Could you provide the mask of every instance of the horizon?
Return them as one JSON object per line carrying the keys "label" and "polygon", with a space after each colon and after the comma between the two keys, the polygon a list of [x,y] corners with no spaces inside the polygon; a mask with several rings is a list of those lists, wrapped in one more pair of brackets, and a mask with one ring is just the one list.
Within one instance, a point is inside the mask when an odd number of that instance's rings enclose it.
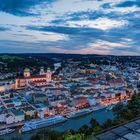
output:
{"label": "horizon", "polygon": [[11,54],[15,53],[17,54],[30,53],[47,53],[70,54],[93,55],[102,55],[125,56],[140,56],[140,42],[139,38],[140,32],[139,24],[140,20],[140,4],[139,0],[119,0],[114,2],[113,0],[73,0],[69,1],[65,0],[20,0],[20,2],[17,0],[1,0],[0,11],[0,18],[3,20],[0,20],[0,54],[4,54],[7,53]]}
{"label": "horizon", "polygon": [[71,53],[51,53],[53,52],[47,53],[48,52],[42,53],[37,52],[39,53],[35,52],[31,53],[25,53],[19,52],[21,53],[0,53],[2,55],[28,55],[41,54],[39,55],[43,54],[41,55],[45,54],[49,54],[52,55],[50,54],[55,55],[75,55],[88,56],[95,56],[93,55],[97,56],[101,56],[105,57],[106,56],[119,57],[140,57],[140,55],[120,55],[106,54],[85,54]]}

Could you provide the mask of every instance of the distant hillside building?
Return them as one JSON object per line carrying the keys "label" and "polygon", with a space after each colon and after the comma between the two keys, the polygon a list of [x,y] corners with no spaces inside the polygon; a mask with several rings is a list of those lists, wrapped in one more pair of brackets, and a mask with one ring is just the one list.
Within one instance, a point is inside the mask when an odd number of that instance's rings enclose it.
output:
{"label": "distant hillside building", "polygon": [[15,88],[18,89],[22,89],[29,86],[31,84],[35,82],[50,82],[52,79],[52,73],[50,69],[51,68],[48,68],[46,73],[45,74],[44,69],[45,68],[41,67],[40,74],[38,75],[33,75],[33,77],[30,73],[30,69],[26,68],[24,71],[23,77],[20,77],[16,79]]}

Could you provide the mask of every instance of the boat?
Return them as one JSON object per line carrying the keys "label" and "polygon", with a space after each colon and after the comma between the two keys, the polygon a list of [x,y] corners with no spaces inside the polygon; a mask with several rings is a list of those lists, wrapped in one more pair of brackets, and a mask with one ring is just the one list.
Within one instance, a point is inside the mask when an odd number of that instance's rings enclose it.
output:
{"label": "boat", "polygon": [[52,116],[47,118],[41,119],[37,119],[33,121],[26,122],[22,128],[20,130],[21,133],[26,132],[27,132],[38,129],[46,127],[55,125],[61,123],[63,123],[69,119],[66,118],[62,116],[58,115],[56,116]]}
{"label": "boat", "polygon": [[7,128],[7,129],[0,130],[0,136],[3,135],[9,134],[14,132],[16,130],[12,129]]}
{"label": "boat", "polygon": [[107,111],[111,111],[115,105],[111,105],[106,108]]}
{"label": "boat", "polygon": [[113,108],[114,107],[110,106],[106,108],[107,111],[111,111]]}
{"label": "boat", "polygon": [[75,118],[84,116],[89,114],[93,112],[93,110],[91,109],[84,109],[80,110],[72,112],[68,115],[67,114],[67,118]]}

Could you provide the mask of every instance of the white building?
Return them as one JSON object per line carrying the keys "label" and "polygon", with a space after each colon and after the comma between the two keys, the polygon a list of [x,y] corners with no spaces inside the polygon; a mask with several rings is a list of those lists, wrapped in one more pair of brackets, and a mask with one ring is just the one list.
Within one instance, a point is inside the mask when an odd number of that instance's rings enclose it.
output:
{"label": "white building", "polygon": [[23,111],[17,110],[11,110],[11,112],[10,113],[6,115],[6,123],[9,124],[16,123],[24,121],[25,118],[24,113]]}

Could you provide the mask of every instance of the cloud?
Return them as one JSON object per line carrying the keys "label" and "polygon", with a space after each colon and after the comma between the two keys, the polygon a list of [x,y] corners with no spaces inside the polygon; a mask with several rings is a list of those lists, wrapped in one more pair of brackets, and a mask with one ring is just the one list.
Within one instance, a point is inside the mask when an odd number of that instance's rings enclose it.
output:
{"label": "cloud", "polygon": [[121,3],[117,4],[117,7],[130,7],[135,6],[140,7],[140,1],[138,0],[134,0],[133,1],[129,1],[119,2]]}
{"label": "cloud", "polygon": [[1,0],[0,9],[0,18],[4,20],[0,20],[0,52],[8,51],[11,52],[52,52],[79,53],[87,53],[110,54],[132,54],[136,55],[136,54],[140,53],[140,42],[139,38],[140,34],[140,8],[136,0],[132,1],[124,0],[115,0],[117,1],[109,0],[55,0]]}
{"label": "cloud", "polygon": [[[77,50],[69,49],[70,50],[63,48],[55,47],[51,47],[47,48],[49,49],[49,51],[53,52],[57,51],[56,52],[60,53],[64,52],[63,53],[81,54],[97,54],[108,55],[106,54],[118,55],[118,53],[115,52],[114,49],[115,48],[117,47],[119,51],[120,49],[121,51],[119,54],[120,55],[125,53],[124,52],[126,52],[127,49],[129,51],[126,53],[125,54],[126,55],[130,55],[131,52],[131,47],[126,46],[126,44],[121,43],[117,43],[101,40],[97,40],[97,41],[93,43],[89,43],[88,46],[89,47],[79,48]],[[137,54],[136,51],[135,54]],[[130,49],[128,49],[129,47]]]}
{"label": "cloud", "polygon": [[103,30],[110,30],[108,29],[123,27],[121,26],[127,25],[127,21],[123,20],[119,21],[106,18],[99,18],[95,20],[87,20],[73,21],[68,21],[66,24],[71,27],[78,27],[76,26],[84,27],[95,28]]}
{"label": "cloud", "polygon": [[[125,50],[129,55],[130,53],[132,48],[135,48],[132,53],[134,54],[138,54],[136,53],[140,52],[139,47],[139,42],[140,44],[139,37],[139,32],[136,26],[132,25],[135,23],[131,22],[127,26],[119,28],[113,28],[109,30],[105,30],[97,29],[89,27],[82,27],[76,26],[78,27],[60,26],[29,26],[28,25],[27,30],[30,30],[44,32],[52,32],[64,35],[68,35],[69,40],[61,40],[54,43],[55,42],[44,42],[44,45],[49,46],[48,50],[57,50],[68,53],[68,52],[75,53],[73,52],[77,53],[79,50],[79,53],[84,53],[102,52],[102,54],[108,53],[117,54],[119,51],[119,54],[124,54]],[[94,47],[97,46],[98,44],[98,47]],[[138,19],[136,20],[135,18],[136,22]],[[126,33],[127,31],[127,35]],[[91,45],[92,43],[92,47]]]}
{"label": "cloud", "polygon": [[119,16],[123,14],[123,15],[126,14],[131,13],[131,14],[135,12],[139,12],[140,10],[140,1],[134,0],[134,1],[118,0],[116,1],[106,2],[101,5],[100,8],[101,6],[101,11],[105,14],[109,14],[113,15],[111,14],[115,15],[114,14]]}
{"label": "cloud", "polygon": [[83,35],[87,33],[88,31],[88,33],[91,32],[96,32],[97,34],[103,31],[99,30],[87,28],[84,28],[84,29],[80,27],[75,27],[61,26],[27,26],[26,29],[30,30],[34,30],[47,32],[51,32],[63,34],[74,35],[83,34]]}
{"label": "cloud", "polygon": [[7,27],[1,27],[0,25],[0,32],[3,31],[7,31],[11,29]]}
{"label": "cloud", "polygon": [[33,13],[32,8],[33,8],[37,5],[44,3],[45,4],[49,4],[55,1],[56,0],[1,0],[0,3],[0,11],[1,11],[15,15],[20,16],[24,16],[37,15],[37,13]]}

